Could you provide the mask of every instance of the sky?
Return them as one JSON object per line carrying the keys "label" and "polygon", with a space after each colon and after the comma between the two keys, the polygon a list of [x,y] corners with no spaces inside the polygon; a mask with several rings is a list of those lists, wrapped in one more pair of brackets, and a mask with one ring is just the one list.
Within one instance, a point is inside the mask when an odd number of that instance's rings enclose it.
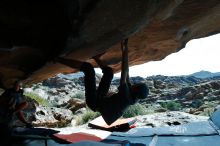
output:
{"label": "sky", "polygon": [[[163,75],[170,76],[187,75],[203,70],[213,72],[220,72],[220,34],[219,34],[208,37],[199,39],[195,39],[188,42],[184,48],[178,52],[171,54],[164,59],[160,61],[152,61],[141,65],[133,66],[129,68],[129,72],[130,76],[138,76],[145,77],[153,75]],[[120,77],[120,73],[118,73],[114,75],[117,77]],[[101,71],[96,69],[96,70],[99,74]]]}

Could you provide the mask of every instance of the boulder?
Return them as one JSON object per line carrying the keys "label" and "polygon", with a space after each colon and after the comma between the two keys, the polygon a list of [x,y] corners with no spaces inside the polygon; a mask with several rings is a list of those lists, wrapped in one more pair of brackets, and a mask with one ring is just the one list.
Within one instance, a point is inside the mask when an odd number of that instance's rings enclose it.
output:
{"label": "boulder", "polygon": [[60,107],[71,110],[73,113],[74,113],[80,109],[83,108],[87,107],[86,106],[86,105],[85,101],[78,99],[75,98],[71,99],[67,102],[60,105],[58,106]]}
{"label": "boulder", "polygon": [[40,106],[36,108],[35,118],[36,120],[31,123],[35,126],[53,127],[62,127],[66,126],[71,123],[72,118],[73,120],[73,115],[71,111],[67,109],[56,108],[54,107],[48,107]]}
{"label": "boulder", "polygon": [[172,53],[181,50],[189,40],[208,36],[219,32],[220,28],[220,17],[219,13],[220,7],[220,0],[214,0],[191,1],[181,0],[137,0],[133,0],[129,1],[125,0],[113,0],[109,1],[103,0],[74,0],[62,1],[58,0],[50,1],[34,1],[36,0],[24,1],[11,0],[9,1],[4,0],[0,2],[1,7],[0,12],[0,30],[1,34],[0,39],[0,87],[10,87],[16,79],[22,79],[25,84],[32,84],[46,79],[60,73],[69,73],[78,71],[58,63],[53,63],[54,57],[61,56],[67,58],[90,62],[95,66],[97,66],[91,58],[99,54],[103,54],[100,59],[105,63],[113,67],[115,72],[119,71],[121,67],[120,63],[121,59],[120,41],[129,37],[129,66],[140,64],[147,62],[160,60]]}
{"label": "boulder", "polygon": [[[28,102],[28,107],[26,108],[22,111],[24,115],[24,116],[27,121],[28,122],[32,123],[32,121],[36,120],[35,115],[36,110],[39,105],[35,100],[30,98],[26,96],[24,96],[24,100]],[[17,116],[13,115],[12,121],[11,121],[10,125],[14,127],[22,127],[26,125],[18,119]]]}

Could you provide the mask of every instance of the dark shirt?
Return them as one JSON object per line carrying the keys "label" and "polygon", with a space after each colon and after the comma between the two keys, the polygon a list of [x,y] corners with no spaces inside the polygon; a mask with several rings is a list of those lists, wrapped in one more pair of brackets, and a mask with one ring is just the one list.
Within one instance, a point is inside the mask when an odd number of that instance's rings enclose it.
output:
{"label": "dark shirt", "polygon": [[98,103],[100,103],[99,107],[100,107],[98,110],[101,114],[106,123],[109,125],[111,124],[123,115],[123,113],[128,106],[134,104],[136,101],[131,98],[131,97],[129,98],[124,95],[124,91],[120,91],[120,89],[119,88],[119,92],[109,97],[105,97]]}

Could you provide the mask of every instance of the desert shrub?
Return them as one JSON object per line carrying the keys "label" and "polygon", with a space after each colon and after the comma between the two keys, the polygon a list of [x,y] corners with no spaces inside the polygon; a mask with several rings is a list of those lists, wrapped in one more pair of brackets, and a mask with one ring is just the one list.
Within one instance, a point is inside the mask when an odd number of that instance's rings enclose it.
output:
{"label": "desert shrub", "polygon": [[39,103],[41,105],[45,106],[49,106],[49,104],[48,100],[47,100],[40,96],[34,93],[30,92],[26,92],[24,95],[33,99]]}
{"label": "desert shrub", "polygon": [[71,97],[74,98],[81,99],[85,99],[85,94],[83,92],[79,92],[77,93],[73,96]]}
{"label": "desert shrub", "polygon": [[141,115],[147,114],[146,113],[146,107],[145,106],[138,103],[130,106],[124,111],[123,116],[123,117],[127,118],[136,116]]}
{"label": "desert shrub", "polygon": [[165,102],[161,103],[161,105],[162,107],[167,109],[171,111],[179,111],[182,107],[180,103],[173,101],[167,101],[169,102]]}
{"label": "desert shrub", "polygon": [[203,106],[203,101],[199,99],[195,99],[197,100],[193,100],[191,106],[194,108],[199,108],[202,104]]}
{"label": "desert shrub", "polygon": [[87,109],[87,110],[84,114],[79,117],[78,118],[76,123],[77,125],[81,125],[86,123],[94,119],[99,116],[100,116],[100,113],[98,112],[94,112],[91,110]]}

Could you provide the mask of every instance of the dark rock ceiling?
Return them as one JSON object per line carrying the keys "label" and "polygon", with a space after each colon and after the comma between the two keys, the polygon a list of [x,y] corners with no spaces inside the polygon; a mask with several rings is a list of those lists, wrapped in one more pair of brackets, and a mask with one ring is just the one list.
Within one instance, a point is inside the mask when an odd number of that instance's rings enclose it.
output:
{"label": "dark rock ceiling", "polygon": [[120,50],[120,41],[125,38],[129,37],[129,62],[130,66],[156,60],[160,60],[172,53],[181,50],[187,42],[192,39],[208,36],[219,32],[220,28],[220,0],[128,0],[33,0],[0,0],[0,79],[1,87],[9,87],[15,80],[20,79],[29,84],[44,80],[61,72],[66,74],[77,71],[61,64],[51,62],[55,57],[60,56],[67,58],[91,62],[95,65],[91,58],[96,55],[104,53],[101,58],[105,63],[114,67],[114,71],[119,71],[121,55]]}

